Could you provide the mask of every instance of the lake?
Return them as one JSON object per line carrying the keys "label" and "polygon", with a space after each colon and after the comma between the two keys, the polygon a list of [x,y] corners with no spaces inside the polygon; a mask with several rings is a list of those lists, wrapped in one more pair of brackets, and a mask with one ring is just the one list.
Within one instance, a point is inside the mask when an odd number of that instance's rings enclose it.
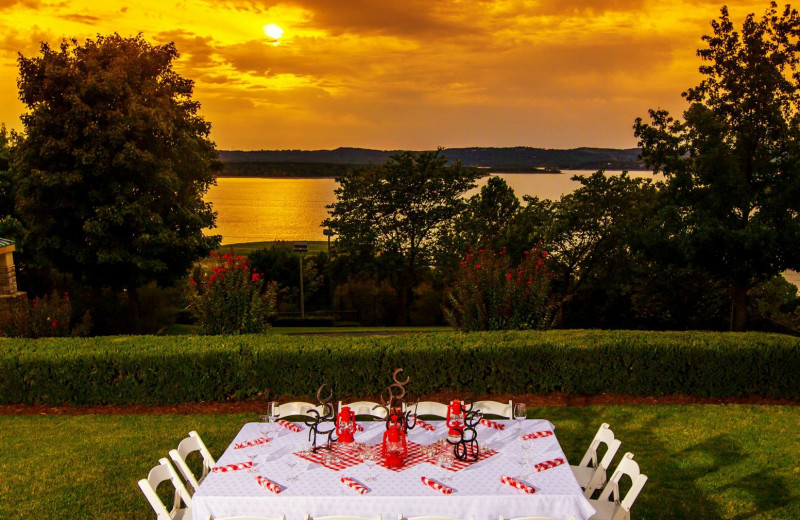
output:
{"label": "lake", "polygon": [[[227,177],[219,178],[217,186],[212,186],[204,199],[211,202],[217,214],[217,227],[212,233],[222,235],[222,244],[283,240],[289,241],[308,240],[326,240],[320,223],[328,216],[326,206],[336,201],[334,191],[338,184],[331,178],[256,178]],[[576,170],[558,174],[492,174],[504,179],[520,199],[525,195],[532,195],[541,198],[557,199],[577,188],[580,184],[569,179],[575,175],[591,175],[594,171]],[[629,174],[638,177],[654,177],[651,171],[636,171]],[[484,177],[478,180],[478,187],[467,195],[477,193],[481,186],[485,185],[489,177]],[[610,170],[607,174],[620,174]]]}

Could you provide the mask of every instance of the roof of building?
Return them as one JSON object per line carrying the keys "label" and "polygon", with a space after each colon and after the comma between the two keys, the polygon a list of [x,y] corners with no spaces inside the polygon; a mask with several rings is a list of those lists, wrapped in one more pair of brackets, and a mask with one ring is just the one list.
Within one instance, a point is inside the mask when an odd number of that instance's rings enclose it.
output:
{"label": "roof of building", "polygon": [[0,248],[10,246],[15,244],[14,240],[4,238],[0,238]]}

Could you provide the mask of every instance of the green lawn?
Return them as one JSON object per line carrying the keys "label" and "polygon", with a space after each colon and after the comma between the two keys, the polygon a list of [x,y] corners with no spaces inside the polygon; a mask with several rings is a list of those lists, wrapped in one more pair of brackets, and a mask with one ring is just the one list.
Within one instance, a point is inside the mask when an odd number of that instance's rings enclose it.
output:
{"label": "green lawn", "polygon": [[[689,406],[626,406],[531,409],[530,416],[550,419],[571,463],[577,463],[601,421],[609,422],[623,443],[620,453],[632,451],[643,470],[650,478],[633,509],[634,519],[800,519],[800,406],[693,405]],[[213,454],[219,456],[243,423],[256,419],[254,414],[228,415],[6,416],[0,417],[0,519],[33,518],[86,519],[98,518],[153,519],[154,514],[135,483],[192,428],[200,432]]]}

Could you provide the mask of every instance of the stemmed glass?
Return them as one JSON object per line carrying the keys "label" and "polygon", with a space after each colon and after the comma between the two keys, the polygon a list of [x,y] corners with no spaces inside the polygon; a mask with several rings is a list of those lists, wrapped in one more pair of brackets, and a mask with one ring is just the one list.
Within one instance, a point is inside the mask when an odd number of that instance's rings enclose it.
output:
{"label": "stemmed glass", "polygon": [[289,476],[287,477],[287,481],[294,482],[298,480],[299,476],[294,474],[294,469],[300,461],[299,462],[299,457],[295,455],[295,452],[301,452],[305,447],[301,444],[294,444],[289,453],[284,457],[284,461],[289,468],[290,472]]}
{"label": "stemmed glass", "polygon": [[277,421],[280,416],[279,409],[280,411],[280,404],[276,401],[271,401],[269,405],[268,417],[273,433],[277,431]]}
{"label": "stemmed glass", "polygon": [[527,415],[527,408],[525,404],[517,402],[518,403],[514,403],[513,414],[515,420],[518,421],[518,428],[521,432],[522,428],[522,422],[526,419]]}
{"label": "stemmed glass", "polygon": [[[519,442],[521,450],[521,458],[522,462],[520,464],[522,465],[523,469],[527,469],[531,459],[530,455],[530,451],[533,444],[531,440],[520,437]],[[523,477],[527,475],[526,473]]]}
{"label": "stemmed glass", "polygon": [[373,482],[377,480],[377,476],[373,476],[373,469],[376,464],[377,460],[377,455],[374,450],[373,450],[368,447],[362,452],[362,457],[368,469],[368,475],[364,481]]}
{"label": "stemmed glass", "polygon": [[259,431],[262,436],[270,440],[272,439],[272,435],[269,435],[273,432],[269,417],[268,415],[263,415],[259,417]]}
{"label": "stemmed glass", "polygon": [[436,456],[436,465],[443,469],[443,475],[440,479],[444,482],[449,482],[453,478],[452,474],[448,469],[453,465],[454,461],[454,454],[451,450],[447,449],[442,449],[444,450],[439,450]]}
{"label": "stemmed glass", "polygon": [[249,472],[254,473],[256,472],[256,468],[255,461],[258,455],[258,451],[256,446],[249,446],[245,448],[245,456],[249,461],[251,463],[251,467],[249,468]]}

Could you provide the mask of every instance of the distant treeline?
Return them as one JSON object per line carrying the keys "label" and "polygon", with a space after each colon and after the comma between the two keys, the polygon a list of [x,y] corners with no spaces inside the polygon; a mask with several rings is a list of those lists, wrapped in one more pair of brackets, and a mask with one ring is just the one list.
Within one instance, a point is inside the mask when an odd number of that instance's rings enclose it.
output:
{"label": "distant treeline", "polygon": [[[450,162],[460,161],[465,166],[510,173],[554,173],[564,169],[587,169],[640,170],[645,168],[639,157],[640,149],[580,148],[565,150],[524,147],[505,148],[453,148],[444,150]],[[225,166],[223,176],[329,177],[338,175],[349,169],[384,163],[390,156],[401,152],[354,148],[338,148],[334,150],[272,150],[250,151],[220,151],[219,155]]]}
{"label": "distant treeline", "polygon": [[[369,165],[358,164],[302,162],[223,162],[224,169],[218,176],[225,177],[278,177],[301,178],[327,178],[340,176],[350,170],[356,170],[369,167]],[[467,167],[467,169],[475,170],[482,174],[487,174],[491,172],[500,173],[561,173],[557,168],[545,168],[525,166],[519,167],[512,167],[504,166],[496,169],[488,168]]]}

